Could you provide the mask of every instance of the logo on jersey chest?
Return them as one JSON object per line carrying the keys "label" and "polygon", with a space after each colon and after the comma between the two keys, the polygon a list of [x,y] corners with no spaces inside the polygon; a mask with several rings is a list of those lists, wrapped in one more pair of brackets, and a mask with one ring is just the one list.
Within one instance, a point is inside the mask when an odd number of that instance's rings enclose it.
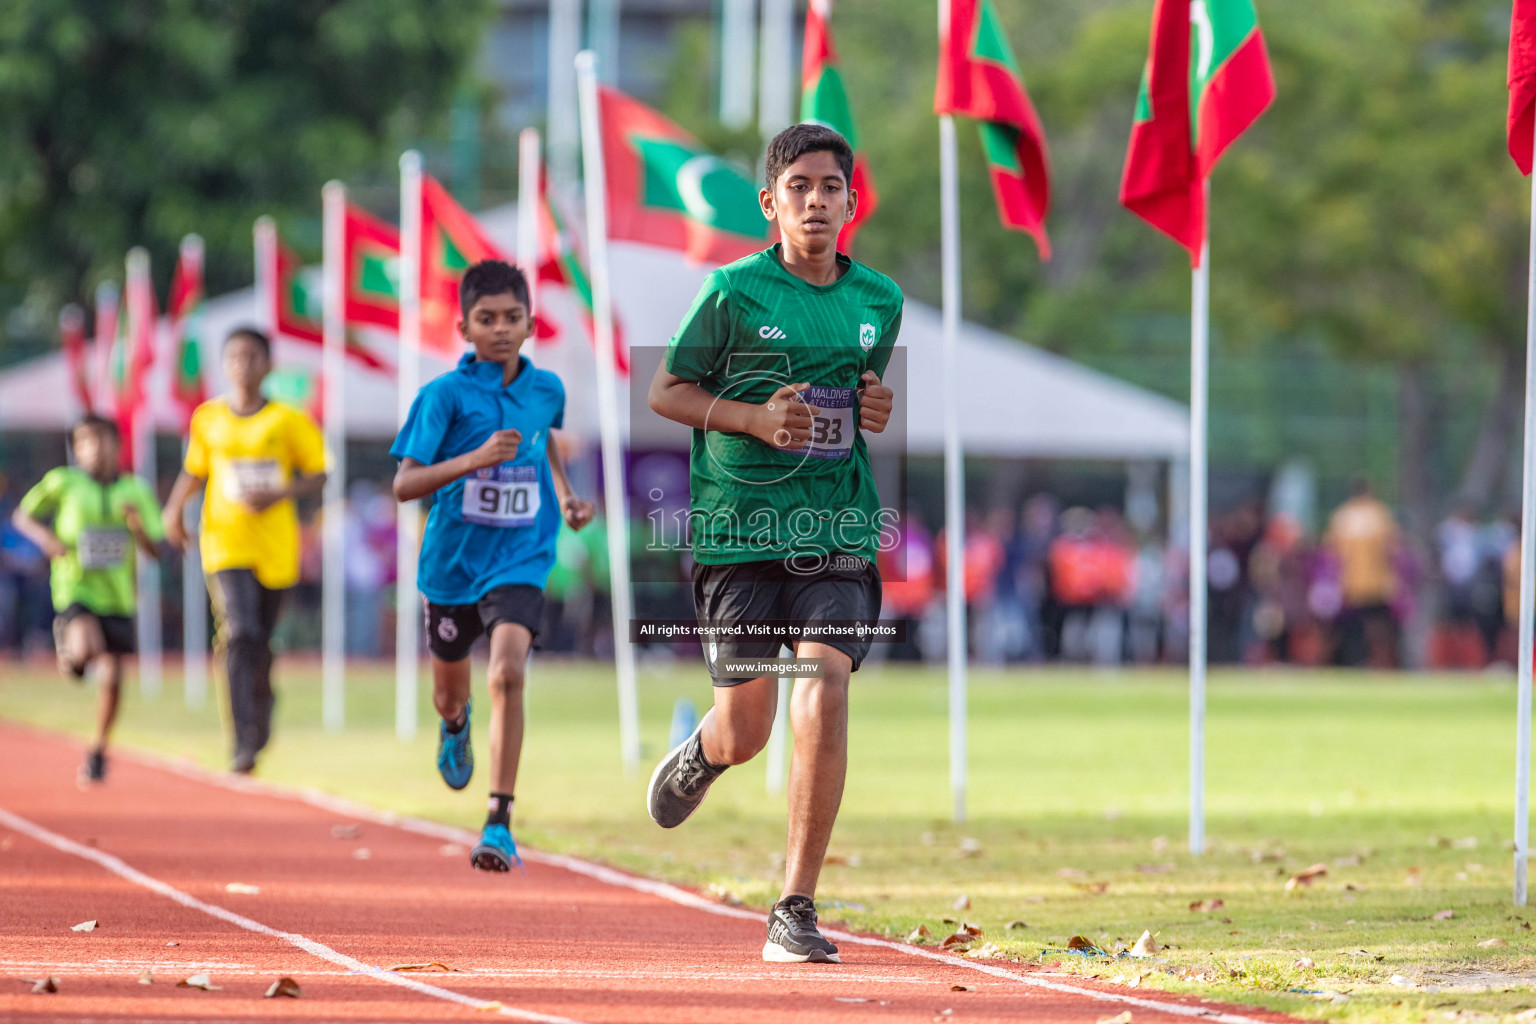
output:
{"label": "logo on jersey chest", "polygon": [[863,351],[867,353],[873,348],[878,339],[878,333],[875,325],[870,323],[861,323],[859,330],[859,343]]}
{"label": "logo on jersey chest", "polygon": [[787,336],[783,330],[776,326],[769,325],[765,325],[759,328],[759,336],[766,340],[787,340]]}

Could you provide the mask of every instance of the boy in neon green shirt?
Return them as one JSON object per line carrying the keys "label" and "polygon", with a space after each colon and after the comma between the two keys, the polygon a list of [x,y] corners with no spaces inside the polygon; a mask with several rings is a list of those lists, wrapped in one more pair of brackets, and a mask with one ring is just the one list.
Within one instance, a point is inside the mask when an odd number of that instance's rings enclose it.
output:
{"label": "boy in neon green shirt", "polygon": [[92,664],[100,686],[95,737],[81,771],[82,781],[99,782],[105,778],[105,746],[119,706],[123,657],[136,652],[136,550],[158,559],[157,543],[162,537],[156,497],[145,481],[120,471],[118,430],[114,422],[88,415],[73,427],[71,439],[77,465],[54,468],[23,497],[12,518],[17,529],[41,548],[51,561],[51,591],[55,611],[54,634],[61,669],[78,680]]}

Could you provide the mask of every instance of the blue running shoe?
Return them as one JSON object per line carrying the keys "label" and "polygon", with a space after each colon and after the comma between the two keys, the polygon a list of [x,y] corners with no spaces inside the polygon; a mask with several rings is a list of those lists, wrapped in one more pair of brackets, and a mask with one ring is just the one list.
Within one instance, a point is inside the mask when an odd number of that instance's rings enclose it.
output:
{"label": "blue running shoe", "polygon": [[437,757],[437,767],[445,783],[453,790],[463,790],[469,783],[473,773],[474,763],[470,737],[470,704],[465,704],[465,725],[458,733],[450,732],[445,721],[440,721],[439,746]]}
{"label": "blue running shoe", "polygon": [[497,824],[486,824],[483,829],[480,841],[471,852],[471,862],[473,867],[480,870],[508,873],[515,862],[521,871],[523,866],[508,826]]}

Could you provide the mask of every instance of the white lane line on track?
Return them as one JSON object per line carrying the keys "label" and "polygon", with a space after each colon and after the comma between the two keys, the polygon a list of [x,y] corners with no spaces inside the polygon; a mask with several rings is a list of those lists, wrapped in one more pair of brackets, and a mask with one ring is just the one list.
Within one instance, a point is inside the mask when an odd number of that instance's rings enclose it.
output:
{"label": "white lane line on track", "polygon": [[198,899],[142,872],[113,855],[82,845],[0,807],[0,824],[55,849],[93,862],[120,877],[180,904],[249,931],[282,940],[311,955],[375,979],[433,997],[483,1011],[494,1010],[503,1016],[544,1024],[581,1024],[571,1019],[508,1007],[498,1003],[468,996],[386,971],[379,967],[364,963],[304,936],[271,928],[252,919]]}
{"label": "white lane line on track", "polygon": [[[579,969],[470,969],[447,972],[424,972],[429,976],[450,976],[457,980],[472,981],[477,979],[526,980],[570,978],[633,981],[717,981],[737,983],[780,982],[783,974],[730,972],[643,970],[621,971]],[[343,977],[362,976],[359,971],[285,968],[224,967],[201,963],[142,962],[94,963],[66,963],[0,959],[0,966],[51,973],[69,973],[76,976],[135,977],[146,969],[159,973],[207,971],[226,976],[270,976],[275,972],[300,977]],[[834,974],[818,969],[814,978],[818,981],[863,985],[933,986],[936,982],[930,977],[874,977],[854,972]]]}
{"label": "white lane line on track", "polygon": [[[383,811],[315,789],[291,787],[240,776],[210,772],[187,761],[136,750],[131,755],[142,762],[195,781],[241,792],[300,802],[333,813],[467,846],[477,843],[479,836],[460,828]],[[1256,1018],[1183,1003],[1079,987],[1011,971],[993,965],[960,958],[919,947],[827,928],[823,933],[836,941],[886,949],[953,967],[967,969],[1021,985],[1074,996],[1224,1024],[1271,1024]],[[649,894],[673,903],[715,915],[766,923],[766,914],[718,903],[668,883],[631,874],[573,857],[534,850],[520,850],[525,860],[564,869],[608,884]]]}

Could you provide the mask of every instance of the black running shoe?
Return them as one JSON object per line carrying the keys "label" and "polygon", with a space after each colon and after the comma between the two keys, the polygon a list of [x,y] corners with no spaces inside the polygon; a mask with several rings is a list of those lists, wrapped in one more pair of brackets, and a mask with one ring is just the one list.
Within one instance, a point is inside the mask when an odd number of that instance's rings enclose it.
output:
{"label": "black running shoe", "polygon": [[89,750],[79,770],[79,778],[82,783],[99,783],[105,780],[106,764],[104,753],[101,749]]}
{"label": "black running shoe", "polygon": [[762,959],[768,962],[791,963],[813,962],[824,963],[840,963],[838,947],[822,936],[817,927],[817,914],[813,901],[805,896],[793,895],[783,899],[773,907],[768,920],[768,937],[762,952]]}
{"label": "black running shoe", "polygon": [[701,802],[709,787],[726,769],[708,764],[702,752],[701,733],[703,721],[693,733],[662,760],[653,772],[648,789],[648,808],[651,819],[664,828],[674,828],[687,819]]}

